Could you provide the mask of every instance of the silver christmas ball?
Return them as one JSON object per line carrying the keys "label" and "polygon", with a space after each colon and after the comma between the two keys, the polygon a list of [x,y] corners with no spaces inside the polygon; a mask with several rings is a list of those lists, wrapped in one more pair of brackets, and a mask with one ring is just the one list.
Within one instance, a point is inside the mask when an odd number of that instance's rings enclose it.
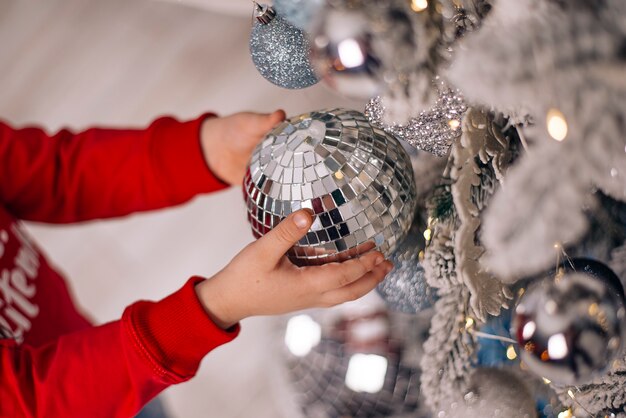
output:
{"label": "silver christmas ball", "polygon": [[425,271],[419,261],[420,253],[425,249],[425,240],[423,234],[425,223],[417,213],[406,238],[399,245],[389,258],[394,264],[393,270],[386,276],[385,280],[378,285],[376,289],[379,294],[384,300],[389,308],[398,311],[413,314],[432,307],[437,298],[435,289],[427,284],[425,276]]}
{"label": "silver christmas ball", "polygon": [[252,61],[261,75],[274,84],[281,87],[291,89],[301,89],[316,84],[319,80],[315,74],[309,60],[310,49],[308,40],[304,32],[291,24],[267,6],[258,6],[257,18],[252,29],[250,40],[250,50]]}
{"label": "silver christmas ball", "polygon": [[503,369],[489,368],[476,368],[472,373],[469,382],[469,389],[456,399],[450,399],[449,408],[438,416],[442,418],[536,418],[537,414],[533,397],[529,389],[517,373]]}
{"label": "silver christmas ball", "polygon": [[531,371],[558,384],[569,385],[587,383],[607,369],[622,353],[625,333],[625,313],[623,289],[619,280],[607,266],[599,262],[586,259],[573,259],[547,278],[532,286],[525,292],[516,308],[513,323],[514,333],[520,346],[521,358]]}
{"label": "silver christmas ball", "polygon": [[376,2],[363,1],[354,3],[329,4],[322,8],[312,22],[309,31],[311,42],[311,62],[318,76],[333,89],[345,96],[358,99],[368,99],[381,93],[386,89],[386,83],[397,79],[402,72],[405,76],[411,65],[414,51],[412,23],[407,13],[408,7],[404,1],[388,2],[384,6]]}
{"label": "silver christmas ball", "polygon": [[309,232],[288,254],[293,262],[300,265],[310,265],[348,259],[370,249],[374,245],[388,257],[410,229],[416,204],[416,192],[410,158],[398,140],[369,124],[363,114],[354,110],[332,109],[308,113],[289,119],[270,132],[254,151],[244,182],[244,191],[250,223],[255,236],[259,237],[268,232],[290,213],[302,208],[310,208],[315,214],[315,220]]}
{"label": "silver christmas ball", "polygon": [[[428,334],[429,321],[418,317],[377,311],[368,313],[341,316],[332,321],[322,315],[309,317],[299,316],[289,320],[285,336],[285,342],[288,349],[286,359],[287,372],[295,397],[305,417],[314,418],[337,418],[341,417],[362,418],[403,417],[425,418],[431,415],[420,401],[420,374],[419,361],[422,344]],[[305,345],[296,341],[308,341],[305,350],[300,347]]]}
{"label": "silver christmas ball", "polygon": [[324,4],[324,0],[274,0],[273,4],[278,14],[279,14],[293,25],[303,30],[306,30],[314,17],[320,10]]}

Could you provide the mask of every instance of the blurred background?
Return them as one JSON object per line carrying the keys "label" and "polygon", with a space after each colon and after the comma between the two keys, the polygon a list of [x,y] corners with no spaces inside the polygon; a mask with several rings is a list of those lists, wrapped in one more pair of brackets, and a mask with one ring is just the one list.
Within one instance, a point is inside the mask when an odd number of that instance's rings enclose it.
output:
{"label": "blurred background", "polygon": [[[0,4],[0,117],[16,126],[36,123],[53,133],[62,127],[81,129],[93,125],[142,127],[162,114],[191,119],[208,110],[223,114],[244,110],[271,111],[280,107],[292,115],[324,107],[344,105],[362,110],[362,104],[348,103],[320,85],[301,91],[279,89],[263,79],[254,68],[248,50],[252,5],[249,0],[130,1],[62,0],[31,1],[3,0]],[[183,207],[116,220],[67,226],[27,225],[53,263],[64,272],[81,306],[98,324],[119,318],[124,308],[137,299],[158,299],[179,288],[190,275],[210,276],[224,266],[252,237],[246,220],[241,190],[234,189],[198,198]],[[270,318],[256,318],[244,321],[240,338],[207,356],[195,380],[166,390],[162,398],[171,417],[267,418],[296,417],[300,414],[289,401],[289,391],[280,375],[280,327]]]}

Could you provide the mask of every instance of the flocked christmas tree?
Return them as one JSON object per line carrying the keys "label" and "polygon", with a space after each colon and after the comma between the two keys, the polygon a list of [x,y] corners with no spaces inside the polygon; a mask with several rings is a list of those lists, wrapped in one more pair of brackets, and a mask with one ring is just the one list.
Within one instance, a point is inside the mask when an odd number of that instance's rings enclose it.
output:
{"label": "flocked christmas tree", "polygon": [[[261,15],[252,34],[251,52],[265,77],[272,79],[274,69],[283,71],[289,51],[310,48],[304,69],[279,73],[283,87],[307,87],[296,78],[311,73],[343,95],[363,99],[363,109],[370,123],[403,141],[408,148],[419,149],[414,159],[418,213],[406,244],[394,256],[398,266],[389,279],[392,284],[378,290],[391,306],[413,315],[433,304],[427,340],[419,344],[420,382],[420,390],[419,401],[434,417],[572,417],[626,417],[626,317],[623,284],[626,272],[626,0],[344,0],[281,0],[274,3],[281,27],[274,23],[271,36],[286,44],[273,56],[271,42],[260,25],[272,25]],[[346,407],[304,409],[309,416],[400,416],[392,409],[362,402],[352,412]],[[300,30],[307,35],[308,43],[289,44]],[[331,344],[323,338],[321,347]]]}

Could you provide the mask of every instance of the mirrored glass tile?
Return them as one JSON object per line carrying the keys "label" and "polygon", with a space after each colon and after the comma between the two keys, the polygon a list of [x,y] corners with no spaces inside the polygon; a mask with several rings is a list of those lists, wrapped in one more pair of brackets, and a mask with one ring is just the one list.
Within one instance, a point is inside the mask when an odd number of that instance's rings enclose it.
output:
{"label": "mirrored glass tile", "polygon": [[341,190],[347,201],[350,201],[356,198],[356,192],[355,194],[352,188],[349,184],[348,184],[341,186]]}
{"label": "mirrored glass tile", "polygon": [[364,211],[358,214],[356,218],[361,228],[363,228],[368,225],[370,223],[368,218]]}
{"label": "mirrored glass tile", "polygon": [[330,211],[330,217],[333,223],[336,224],[343,222],[343,219],[338,209],[334,209]]}
{"label": "mirrored glass tile", "polygon": [[287,167],[285,167],[283,171],[282,180],[282,182],[286,184],[290,184],[293,183],[293,168]]}
{"label": "mirrored glass tile", "polygon": [[310,244],[318,244],[319,242],[319,240],[316,234],[312,232],[308,232],[306,236],[307,239]]}
{"label": "mirrored glass tile", "polygon": [[283,155],[287,148],[286,144],[282,144],[277,146],[273,149],[273,151],[271,157],[271,158],[275,159],[279,159],[282,158]]}
{"label": "mirrored glass tile", "polygon": [[359,243],[357,241],[356,237],[353,235],[349,235],[344,238],[345,242],[348,247],[348,248],[352,248],[356,247]]}
{"label": "mirrored glass tile", "polygon": [[291,189],[290,185],[286,184],[285,183],[282,187],[282,192],[280,197],[282,201],[287,201],[291,200]]}
{"label": "mirrored glass tile", "polygon": [[367,224],[363,229],[368,239],[371,239],[375,237],[376,233],[376,231],[372,225],[373,224]]}
{"label": "mirrored glass tile", "polygon": [[283,153],[283,154],[280,161],[280,164],[285,167],[293,167],[292,163],[293,153],[293,152],[288,150]]}
{"label": "mirrored glass tile", "polygon": [[314,212],[317,214],[324,212],[324,207],[323,209],[322,201],[320,197],[317,197],[313,199],[312,203]]}
{"label": "mirrored glass tile", "polygon": [[357,245],[363,244],[364,243],[368,241],[368,238],[364,230],[363,229],[359,229],[354,232],[354,235],[358,243]]}
{"label": "mirrored glass tile", "polygon": [[313,182],[313,190],[315,195],[317,196],[321,196],[326,193],[327,193],[321,180],[315,180],[317,181]]}
{"label": "mirrored glass tile", "polygon": [[340,236],[335,226],[330,226],[332,227],[327,228],[326,232],[327,230],[328,235],[332,241],[338,240]]}
{"label": "mirrored glass tile", "polygon": [[316,155],[314,152],[308,151],[303,154],[305,167],[308,167],[313,165],[317,163],[315,156]]}
{"label": "mirrored glass tile", "polygon": [[334,207],[336,207],[331,195],[326,194],[322,196],[321,199],[324,205],[325,211],[329,211],[336,208]]}
{"label": "mirrored glass tile", "polygon": [[350,233],[350,231],[346,223],[340,223],[338,227],[339,235],[340,233],[341,237],[345,237],[349,235]]}
{"label": "mirrored glass tile", "polygon": [[304,185],[303,183],[302,189],[303,199],[309,199],[309,200],[313,198],[313,192],[312,187],[310,183],[305,183]]}
{"label": "mirrored glass tile", "polygon": [[338,207],[344,204],[346,201],[340,189],[335,189],[331,194],[336,206]]}
{"label": "mirrored glass tile", "polygon": [[303,181],[303,174],[304,174],[303,170],[294,169],[293,174],[293,182],[297,184],[301,184]]}
{"label": "mirrored glass tile", "polygon": [[340,165],[332,156],[327,158],[324,161],[324,163],[330,172],[334,172],[340,169]]}
{"label": "mirrored glass tile", "polygon": [[327,228],[333,224],[330,217],[328,213],[323,213],[319,215],[319,218],[324,228]]}
{"label": "mirrored glass tile", "polygon": [[291,193],[292,199],[298,201],[302,200],[301,187],[299,184],[293,184],[291,187]]}
{"label": "mirrored glass tile", "polygon": [[355,231],[359,229],[359,225],[356,219],[357,218],[349,218],[347,221],[347,225],[350,231]]}
{"label": "mirrored glass tile", "polygon": [[345,251],[349,248],[348,247],[343,239],[340,238],[335,241],[335,246],[336,244],[337,251]]}
{"label": "mirrored glass tile", "polygon": [[305,142],[306,136],[303,134],[298,133],[300,134],[297,134],[292,137],[287,145],[287,149],[291,151],[293,151],[297,150],[300,145]]}
{"label": "mirrored glass tile", "polygon": [[331,176],[327,176],[322,179],[322,182],[324,187],[325,193],[330,193],[336,188],[336,184],[332,177]]}
{"label": "mirrored glass tile", "polygon": [[304,171],[304,179],[308,182],[314,182],[318,177],[314,167],[313,166],[309,166],[309,167],[304,168],[303,173]]}
{"label": "mirrored glass tile", "polygon": [[[294,153],[293,160],[293,164],[295,168],[302,168],[304,165],[304,160],[303,153],[301,152],[296,152],[298,153]],[[299,170],[297,171],[301,173],[301,171]]]}
{"label": "mirrored glass tile", "polygon": [[338,208],[341,214],[343,219],[348,219],[354,216],[354,215],[352,211],[352,206],[349,204],[345,204]]}
{"label": "mirrored glass tile", "polygon": [[320,243],[324,243],[330,241],[330,239],[326,231],[326,229],[322,229],[318,231],[317,230],[316,234]]}
{"label": "mirrored glass tile", "polygon": [[316,145],[314,150],[316,155],[323,159],[327,158],[330,154],[330,152],[321,144],[317,144],[319,145]]}
{"label": "mirrored glass tile", "polygon": [[328,176],[329,174],[329,172],[324,163],[317,163],[319,164],[315,165],[315,170],[319,178],[323,178]]}

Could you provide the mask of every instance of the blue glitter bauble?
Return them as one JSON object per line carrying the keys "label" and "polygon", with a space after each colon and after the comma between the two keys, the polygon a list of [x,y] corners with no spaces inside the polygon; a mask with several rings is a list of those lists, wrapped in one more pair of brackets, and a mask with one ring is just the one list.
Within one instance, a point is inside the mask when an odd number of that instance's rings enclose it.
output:
{"label": "blue glitter bauble", "polygon": [[307,29],[311,21],[325,2],[322,0],[274,0],[273,3],[278,14],[279,14],[293,25],[303,30]]}
{"label": "blue glitter bauble", "polygon": [[250,41],[250,51],[253,62],[260,74],[269,81],[280,87],[291,89],[299,89],[308,87],[315,84],[319,81],[313,70],[309,61],[309,44],[306,34],[300,29],[292,25],[280,16],[276,16],[267,24],[255,22],[252,31]]}

